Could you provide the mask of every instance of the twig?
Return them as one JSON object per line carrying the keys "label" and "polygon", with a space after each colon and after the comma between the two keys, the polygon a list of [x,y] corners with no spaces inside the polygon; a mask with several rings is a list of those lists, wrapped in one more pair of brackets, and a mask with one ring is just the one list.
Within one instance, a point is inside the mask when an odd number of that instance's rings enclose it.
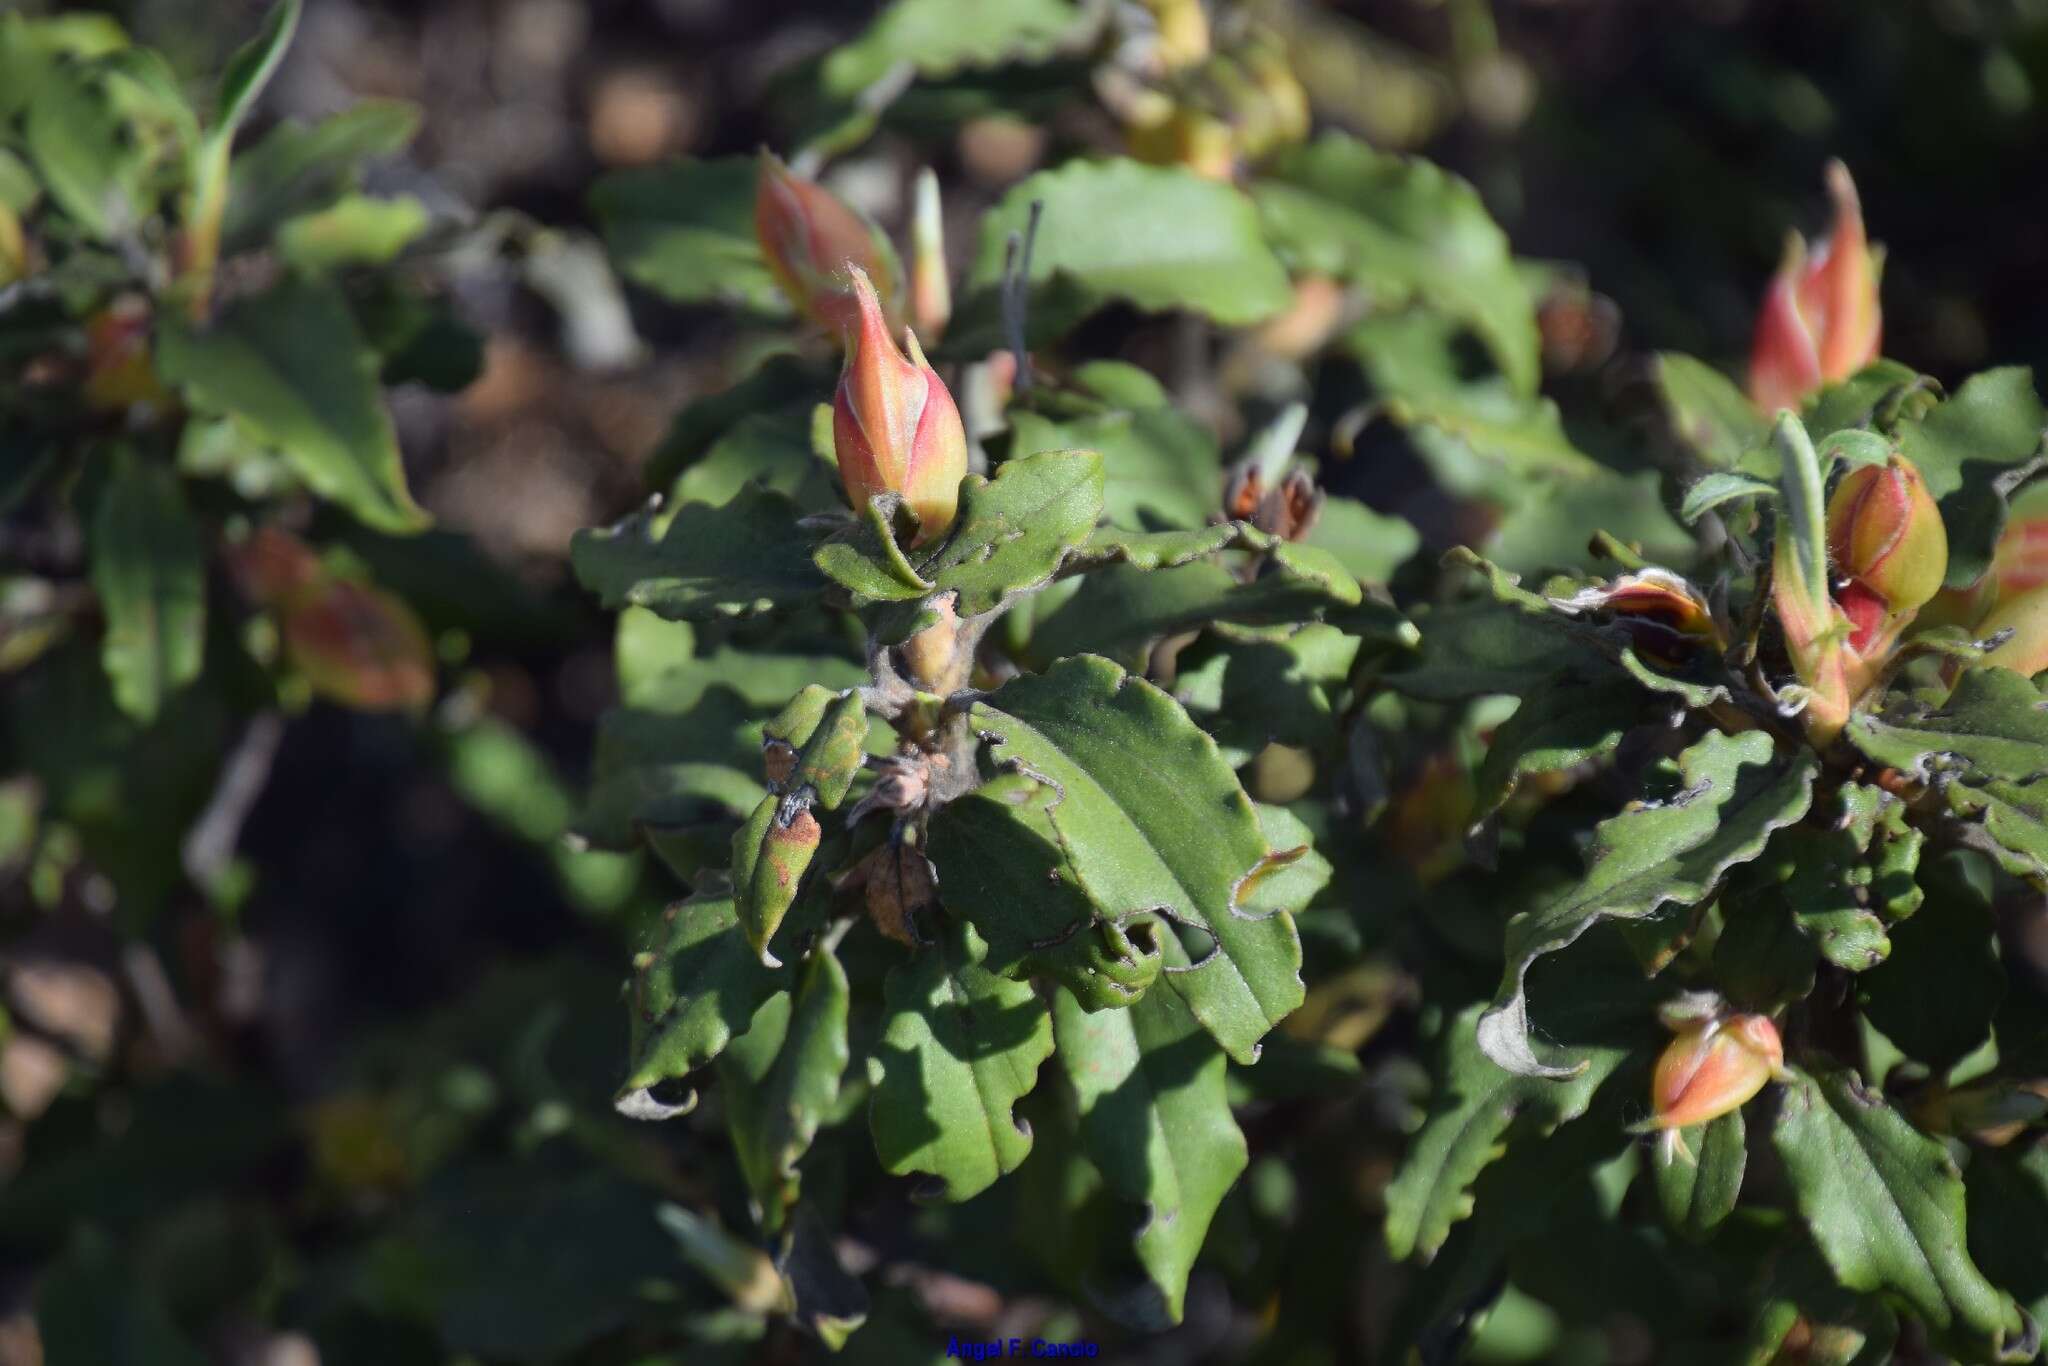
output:
{"label": "twig", "polygon": [[1000,289],[1000,301],[1005,335],[1016,361],[1015,391],[1019,394],[1030,393],[1033,382],[1026,332],[1032,257],[1044,207],[1043,200],[1032,200],[1026,227],[1021,233],[1013,230],[1007,238],[1003,277]]}
{"label": "twig", "polygon": [[285,727],[282,718],[275,712],[261,712],[250,722],[224,764],[212,797],[189,831],[180,851],[185,874],[197,885],[209,890],[216,885],[234,852],[243,825],[266,784]]}

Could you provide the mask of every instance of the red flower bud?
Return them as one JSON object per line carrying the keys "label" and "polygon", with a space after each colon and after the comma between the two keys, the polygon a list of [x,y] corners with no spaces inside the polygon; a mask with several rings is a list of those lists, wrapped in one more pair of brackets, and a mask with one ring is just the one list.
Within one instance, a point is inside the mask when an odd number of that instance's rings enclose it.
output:
{"label": "red flower bud", "polygon": [[968,466],[964,426],[950,391],[927,362],[913,334],[906,331],[909,356],[896,346],[876,293],[864,272],[854,265],[849,274],[859,316],[848,334],[845,364],[833,404],[835,452],[844,488],[857,510],[879,493],[897,493],[919,519],[918,542],[928,541],[951,526],[957,510],[958,488]]}
{"label": "red flower bud", "polygon": [[1846,378],[1878,358],[1882,334],[1878,288],[1882,256],[1868,245],[1857,193],[1846,167],[1835,161],[1827,169],[1828,190],[1835,203],[1835,225],[1829,237],[1814,248],[1792,234],[1782,264],[1767,293],[1757,321],[1750,364],[1749,394],[1765,413],[1799,407],[1805,398],[1826,384]]}
{"label": "red flower bud", "polygon": [[858,324],[858,306],[844,269],[850,264],[867,272],[885,296],[894,292],[892,263],[875,229],[863,217],[824,187],[794,175],[776,156],[762,152],[755,211],[757,239],[770,272],[799,311],[839,335]]}
{"label": "red flower bud", "polygon": [[1701,1125],[1739,1109],[1783,1070],[1783,1046],[1776,1026],[1765,1016],[1748,1014],[1717,1017],[1687,1024],[1669,1044],[1655,1065],[1652,1082],[1653,1115],[1644,1127],[1673,1131]]}
{"label": "red flower bud", "polygon": [[1910,462],[1895,454],[1885,466],[1862,466],[1849,472],[1838,484],[1827,507],[1827,534],[1830,558],[1847,583],[1836,590],[1836,598],[1852,625],[1851,647],[1866,654],[1897,617],[1914,613],[1940,590],[1947,566],[1948,546],[1942,516],[1918,471]]}

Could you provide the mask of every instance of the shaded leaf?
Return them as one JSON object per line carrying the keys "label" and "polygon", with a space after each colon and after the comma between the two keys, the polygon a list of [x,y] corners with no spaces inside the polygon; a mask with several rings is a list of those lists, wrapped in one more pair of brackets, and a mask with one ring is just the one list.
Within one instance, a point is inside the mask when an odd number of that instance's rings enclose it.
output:
{"label": "shaded leaf", "polygon": [[421,529],[429,520],[408,491],[396,437],[380,394],[377,355],[366,345],[340,292],[330,284],[288,276],[260,294],[240,296],[221,310],[209,326],[197,327],[172,310],[159,316],[159,364],[166,381],[179,386],[195,408],[236,418],[278,451],[308,486],[376,529],[399,532]]}
{"label": "shaded leaf", "polygon": [[1666,801],[1642,803],[1598,825],[1587,858],[1586,877],[1537,909],[1516,914],[1506,928],[1506,973],[1494,1002],[1478,1024],[1479,1045],[1501,1066],[1532,1076],[1569,1077],[1584,1063],[1548,1064],[1534,1054],[1524,986],[1529,966],[1539,957],[1567,946],[1602,920],[1646,921],[1668,906],[1682,908],[1704,902],[1728,868],[1757,857],[1773,832],[1806,814],[1818,763],[1810,751],[1780,759],[1768,734],[1753,731],[1737,736],[1712,731],[1679,756],[1679,790]]}
{"label": "shaded leaf", "polygon": [[113,469],[94,516],[91,541],[92,577],[107,623],[101,654],[116,703],[126,714],[145,724],[155,719],[166,697],[196,679],[202,669],[205,631],[204,552],[200,531],[188,509],[178,475],[167,466],[149,463],[125,449],[116,453]]}
{"label": "shaded leaf", "polygon": [[1147,918],[1123,924],[1102,915],[1081,885],[1046,811],[1058,794],[1028,775],[1002,773],[933,814],[927,850],[938,870],[946,909],[971,921],[988,945],[988,968],[1008,976],[1048,974],[1090,1010],[1122,1008],[1143,995],[1159,976],[1164,928]]}
{"label": "shaded leaf", "polygon": [[1149,166],[1119,157],[1097,161],[1079,160],[1031,176],[1014,186],[983,219],[978,250],[969,278],[970,289],[992,290],[1002,278],[1008,235],[1025,229],[1033,201],[1043,202],[1043,218],[1031,262],[1031,282],[1042,285],[1057,273],[1067,276],[1098,304],[1121,298],[1145,310],[1188,309],[1229,327],[1257,322],[1282,311],[1292,299],[1287,274],[1267,243],[1251,201],[1235,189],[1177,167]]}
{"label": "shaded leaf", "polygon": [[1270,235],[1299,268],[1343,276],[1371,292],[1378,307],[1391,309],[1411,299],[1419,301],[1471,328],[1484,342],[1515,393],[1533,394],[1539,377],[1539,346],[1532,298],[1513,261],[1506,238],[1470,184],[1428,161],[1379,151],[1346,134],[1333,132],[1276,157],[1252,190]]}
{"label": "shaded leaf", "polygon": [[730,1044],[717,1061],[728,1128],[739,1163],[765,1227],[779,1228],[799,1189],[797,1165],[837,1097],[850,1054],[847,1036],[850,988],[844,970],[827,946],[814,946],[803,963],[794,993],[778,992],[763,1003],[744,1034]]}
{"label": "shaded leaf", "polygon": [[1850,1072],[1838,1071],[1813,1075],[1794,1069],[1772,1136],[1794,1190],[1799,1211],[1842,1286],[1863,1293],[1885,1292],[1903,1301],[1943,1340],[1982,1347],[2001,1360],[2031,1360],[2038,1348],[2038,1334],[2010,1298],[1985,1279],[1966,1250],[1965,1190],[1953,1159],[1939,1142],[1920,1133],[1883,1100],[1868,1095]]}
{"label": "shaded leaf", "polygon": [[1679,1131],[1689,1157],[1668,1143],[1655,1144],[1653,1160],[1658,1196],[1667,1226],[1689,1240],[1703,1241],[1710,1237],[1734,1210],[1739,1198],[1746,1163],[1745,1122],[1739,1108],[1707,1124]]}
{"label": "shaded leaf", "polygon": [[[630,1106],[634,1097],[659,1084],[684,1079],[722,1052],[736,1035],[746,1031],[768,997],[785,988],[792,974],[765,968],[742,933],[731,892],[703,892],[667,908],[649,946],[635,957],[630,1000],[631,1066],[617,1096],[621,1104]],[[695,1106],[694,1090],[678,1102],[677,1114]]]}
{"label": "shaded leaf", "polygon": [[1103,470],[1103,512],[1113,524],[1151,529],[1204,528],[1221,503],[1220,447],[1206,429],[1186,415],[1167,407],[1126,412],[1117,411],[1058,421],[1025,410],[1012,415],[1012,449],[1023,453],[1082,447],[1099,453]]}
{"label": "shaded leaf", "polygon": [[1928,1065],[1938,1077],[1990,1037],[1992,1023],[2007,989],[2007,977],[1998,951],[1988,869],[1970,867],[1976,855],[1954,850],[1922,871],[1921,884],[1929,894],[1914,916],[1892,929],[1893,957],[1857,979],[1858,996],[1866,1018],[1909,1056]]}
{"label": "shaded leaf", "polygon": [[628,604],[645,607],[664,618],[676,621],[748,616],[794,606],[817,597],[827,582],[810,559],[805,540],[796,527],[797,511],[787,496],[749,485],[723,507],[691,502],[680,507],[658,539],[652,534],[656,515],[649,509],[632,514],[610,527],[578,530],[571,541],[571,561],[580,582],[612,609]]}
{"label": "shaded leaf", "polygon": [[920,1191],[955,1203],[976,1195],[1021,1163],[1031,1147],[1031,1130],[1012,1115],[1015,1104],[1034,1086],[1038,1069],[1054,1048],[1049,1013],[1028,984],[998,976],[986,967],[987,946],[966,922],[953,922],[909,962],[890,969],[885,985],[888,1013],[880,1046],[870,1064],[874,1090],[869,1115],[878,1157],[891,1174],[926,1173],[936,1179]]}
{"label": "shaded leaf", "polygon": [[1312,621],[1330,612],[1359,604],[1363,597],[1357,580],[1327,553],[1302,545],[1279,543],[1255,578],[1242,582],[1223,564],[1207,560],[1150,572],[1125,564],[1089,576],[1074,595],[1037,626],[1031,648],[1040,659],[1095,650],[1134,661],[1153,640],[1214,622],[1264,625]]}
{"label": "shaded leaf", "polygon": [[1290,916],[1280,913],[1252,920],[1241,911],[1244,893],[1276,862],[1249,801],[1212,741],[1167,694],[1099,657],[1063,659],[1042,675],[1018,677],[974,706],[971,720],[999,764],[1046,784],[1052,795],[1044,808],[1083,888],[1105,918],[1115,922],[1153,913],[1198,932],[1214,947],[1165,978],[1236,1061],[1255,1061],[1260,1037],[1303,1000],[1300,943]]}
{"label": "shaded leaf", "polygon": [[1002,4],[980,8],[965,22],[955,0],[892,0],[856,38],[835,47],[822,65],[821,83],[828,96],[849,101],[905,64],[921,77],[943,77],[968,69],[990,68],[1006,62],[1044,60],[1083,15],[1071,0],[1007,0]]}
{"label": "shaded leaf", "polygon": [[1752,451],[1766,442],[1770,423],[1735,383],[1706,363],[1682,354],[1666,352],[1656,355],[1656,384],[1673,434],[1690,449],[1700,463],[1717,470],[1732,470]]}
{"label": "shaded leaf", "polygon": [[775,316],[789,313],[789,304],[768,269],[755,235],[754,209],[759,163],[750,156],[706,160],[682,159],[662,166],[616,172],[601,178],[591,192],[591,206],[600,223],[609,254],[626,278],[676,303],[725,302]]}
{"label": "shaded leaf", "polygon": [[1143,1207],[1134,1235],[1136,1255],[1152,1281],[1169,1322],[1180,1321],[1187,1280],[1221,1200],[1248,1164],[1248,1149],[1229,1108],[1225,1086],[1226,1058],[1175,993],[1155,990],[1125,1010],[1089,1012],[1062,990],[1054,996],[1054,1024],[1059,1058],[1078,1100],[1083,1146],[1115,1196]]}
{"label": "shaded leaf", "polygon": [[1614,678],[1597,681],[1564,680],[1540,683],[1523,698],[1513,715],[1495,730],[1475,780],[1474,816],[1483,818],[1504,803],[1520,780],[1534,775],[1572,770],[1611,754],[1643,706],[1643,691],[1629,680]]}

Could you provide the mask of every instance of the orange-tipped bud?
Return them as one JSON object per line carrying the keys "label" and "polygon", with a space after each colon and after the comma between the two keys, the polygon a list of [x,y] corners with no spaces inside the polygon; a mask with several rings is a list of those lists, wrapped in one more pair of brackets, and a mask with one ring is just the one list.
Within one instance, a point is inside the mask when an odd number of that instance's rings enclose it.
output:
{"label": "orange-tipped bud", "polygon": [[1895,619],[1913,614],[1940,590],[1947,566],[1948,546],[1942,517],[1918,470],[1908,461],[1895,454],[1886,465],[1855,468],[1839,482],[1827,506],[1828,549],[1835,570],[1848,581],[1836,590],[1836,598],[1852,625],[1850,645],[1863,654],[1888,631],[1904,624]]}
{"label": "orange-tipped bud", "polygon": [[1795,408],[1825,384],[1845,379],[1878,358],[1881,340],[1879,285],[1881,255],[1868,244],[1856,189],[1845,165],[1833,161],[1827,169],[1828,190],[1835,206],[1835,224],[1829,237],[1814,247],[1791,235],[1783,262],[1766,295],[1757,323],[1750,362],[1749,394],[1764,413]]}
{"label": "orange-tipped bud", "polygon": [[911,271],[911,310],[913,325],[935,340],[949,322],[952,304],[949,278],[945,256],[942,206],[937,176],[927,167],[917,177],[911,231],[912,258]]}
{"label": "orange-tipped bud", "polygon": [[1652,1082],[1653,1115],[1644,1127],[1672,1131],[1705,1124],[1736,1110],[1758,1094],[1766,1083],[1783,1070],[1783,1046],[1778,1030],[1766,1016],[1745,1013],[1693,1022],[1681,1029],[1656,1062]]}
{"label": "orange-tipped bud", "polygon": [[928,363],[913,333],[906,332],[909,355],[896,346],[875,289],[858,266],[849,268],[858,321],[848,332],[845,364],[833,404],[835,452],[844,488],[857,510],[878,494],[897,493],[920,521],[917,542],[929,541],[950,527],[956,514],[959,485],[967,469],[967,445],[963,423],[950,391]]}
{"label": "orange-tipped bud", "polygon": [[850,264],[864,270],[886,297],[894,292],[891,263],[874,228],[863,217],[824,187],[795,175],[776,156],[762,152],[755,210],[757,239],[770,272],[799,311],[838,335],[857,325],[858,308],[844,269]]}
{"label": "orange-tipped bud", "polygon": [[361,712],[417,710],[432,700],[435,683],[434,656],[425,629],[407,604],[387,592],[353,581],[331,578],[312,591],[296,595],[281,612],[280,629],[286,657],[318,694]]}

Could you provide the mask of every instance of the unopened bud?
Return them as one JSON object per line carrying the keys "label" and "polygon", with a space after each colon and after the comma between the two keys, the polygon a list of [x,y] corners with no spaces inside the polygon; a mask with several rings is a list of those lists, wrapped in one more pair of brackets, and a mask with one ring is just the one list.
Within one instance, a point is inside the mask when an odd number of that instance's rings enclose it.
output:
{"label": "unopened bud", "polygon": [[1941,514],[1916,467],[1896,454],[1885,465],[1856,467],[1841,480],[1827,506],[1827,531],[1830,559],[1845,582],[1835,594],[1852,627],[1850,645],[1861,653],[1915,612],[1940,590],[1947,566],[1948,544]]}
{"label": "unopened bud", "polygon": [[917,177],[911,229],[911,317],[913,325],[935,341],[941,334],[950,319],[952,303],[944,245],[943,211],[937,176],[927,167]]}
{"label": "unopened bud", "polygon": [[1783,1046],[1778,1030],[1767,1017],[1747,1013],[1692,1023],[1681,1029],[1656,1062],[1652,1082],[1653,1115],[1645,1127],[1663,1130],[1677,1130],[1705,1124],[1737,1110],[1760,1092],[1765,1084],[1783,1071]]}
{"label": "unopened bud", "polygon": [[807,807],[798,807],[784,819],[785,800],[772,794],[764,798],[747,821],[732,837],[732,879],[738,916],[750,944],[764,964],[773,968],[781,963],[769,950],[769,944],[798,894],[804,876],[821,841],[822,829]]}
{"label": "unopened bud", "polygon": [[1757,322],[1750,363],[1749,394],[1766,414],[1785,408],[1796,409],[1821,386],[1847,378],[1878,358],[1881,340],[1879,281],[1882,257],[1868,244],[1857,193],[1847,168],[1835,161],[1827,169],[1828,188],[1835,205],[1835,222],[1830,236],[1815,247],[1791,235],[1783,262],[1768,291]]}
{"label": "unopened bud", "polygon": [[864,508],[872,497],[889,492],[900,496],[919,521],[917,543],[927,542],[950,528],[956,514],[959,486],[967,470],[967,445],[963,424],[951,393],[926,360],[914,334],[906,332],[909,355],[897,347],[872,283],[857,266],[850,270],[859,320],[849,332],[845,364],[833,404],[835,454],[845,489],[855,508]]}
{"label": "unopened bud", "polygon": [[877,232],[865,219],[826,188],[793,174],[776,156],[762,152],[755,208],[756,234],[769,271],[798,310],[836,335],[845,333],[858,323],[858,307],[844,268],[851,264],[865,271],[885,297],[895,289],[890,256]]}
{"label": "unopened bud", "polygon": [[2003,643],[1971,666],[2005,668],[2029,677],[2048,668],[2048,587],[2029,590],[1999,602],[1975,629],[1978,640],[1986,640],[2006,631],[2011,633]]}

